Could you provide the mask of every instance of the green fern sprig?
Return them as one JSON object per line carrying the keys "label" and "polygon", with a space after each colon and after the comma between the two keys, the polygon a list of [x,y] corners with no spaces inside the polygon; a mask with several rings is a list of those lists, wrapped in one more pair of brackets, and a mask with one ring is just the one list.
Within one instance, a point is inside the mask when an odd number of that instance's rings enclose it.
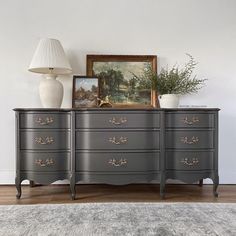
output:
{"label": "green fern sprig", "polygon": [[205,84],[206,79],[197,79],[196,75],[192,75],[195,68],[197,64],[198,64],[190,54],[186,54],[190,58],[188,62],[188,63],[185,64],[184,68],[180,69],[177,65],[173,66],[169,71],[168,67],[166,68],[161,68],[160,72],[161,73],[157,74],[153,71],[151,66],[148,66],[141,77],[138,78],[141,80],[150,81],[150,85],[154,89],[156,89],[159,94],[186,94],[197,93]]}

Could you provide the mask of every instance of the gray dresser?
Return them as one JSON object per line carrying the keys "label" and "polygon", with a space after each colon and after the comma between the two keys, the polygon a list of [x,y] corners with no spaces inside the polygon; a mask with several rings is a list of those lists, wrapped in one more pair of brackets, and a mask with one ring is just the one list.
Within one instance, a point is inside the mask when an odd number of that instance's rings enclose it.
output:
{"label": "gray dresser", "polygon": [[117,185],[121,185],[133,183],[160,183],[160,196],[164,198],[166,179],[177,179],[187,183],[199,181],[201,185],[204,178],[211,178],[214,184],[213,192],[216,197],[219,179],[218,174],[218,109],[132,109],[98,108],[96,109],[14,109],[16,114],[16,178],[17,198],[21,197],[21,182],[26,179],[30,180],[32,185],[35,182],[43,184],[49,184],[58,180],[69,179],[72,198],[75,199],[75,183],[103,183]]}

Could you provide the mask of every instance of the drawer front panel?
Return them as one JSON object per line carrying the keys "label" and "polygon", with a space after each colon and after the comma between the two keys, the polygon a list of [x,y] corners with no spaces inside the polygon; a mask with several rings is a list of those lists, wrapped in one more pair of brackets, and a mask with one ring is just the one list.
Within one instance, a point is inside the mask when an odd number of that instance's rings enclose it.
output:
{"label": "drawer front panel", "polygon": [[23,153],[22,153],[20,159],[21,157],[20,163],[21,167],[20,167],[22,171],[37,171],[44,172],[44,171],[48,172],[53,171],[69,171],[70,169],[70,154],[68,153],[48,153],[27,152]]}
{"label": "drawer front panel", "polygon": [[167,113],[166,116],[166,127],[183,128],[192,128],[196,127],[209,128],[214,127],[214,114],[210,114],[184,113]]}
{"label": "drawer front panel", "polygon": [[214,161],[213,157],[214,152],[181,152],[175,151],[177,152],[167,152],[166,155],[166,168],[170,170],[206,170],[213,169],[213,165]]}
{"label": "drawer front panel", "polygon": [[20,145],[21,149],[43,149],[43,150],[47,149],[51,150],[58,149],[69,149],[70,147],[70,132],[64,131],[21,131],[20,134],[20,141],[21,139]]}
{"label": "drawer front panel", "polygon": [[122,171],[159,171],[159,152],[145,153],[116,153],[112,152],[108,153],[102,153],[80,152],[76,153],[76,172],[83,171],[94,171],[101,172],[106,171],[104,172],[115,171],[117,172]]}
{"label": "drawer front panel", "polygon": [[109,131],[105,132],[95,131],[76,131],[76,149],[95,150],[93,149],[103,150],[108,149],[106,150],[116,149],[120,150],[124,149],[143,149],[141,150],[150,149],[159,149],[159,131],[149,131],[151,132],[143,131],[136,132],[134,131]]}
{"label": "drawer front panel", "polygon": [[211,149],[214,147],[213,142],[214,144],[213,137],[213,131],[199,131],[195,130],[197,131],[166,131],[166,148],[170,148],[195,149]]}
{"label": "drawer front panel", "polygon": [[106,113],[102,112],[96,113],[77,113],[76,116],[76,128],[159,128],[160,126],[160,117],[159,113],[155,113],[150,111],[147,113]]}
{"label": "drawer front panel", "polygon": [[30,113],[24,114],[24,113],[20,115],[20,128],[39,128],[43,129],[44,127],[45,129],[52,128],[70,128],[70,114],[63,114],[65,113],[60,114],[56,113],[50,113]]}

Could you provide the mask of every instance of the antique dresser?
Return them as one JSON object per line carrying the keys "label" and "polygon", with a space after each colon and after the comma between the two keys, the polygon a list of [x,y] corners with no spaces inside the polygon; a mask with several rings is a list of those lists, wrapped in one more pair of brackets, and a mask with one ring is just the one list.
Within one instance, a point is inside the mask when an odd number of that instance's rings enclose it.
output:
{"label": "antique dresser", "polygon": [[18,193],[17,198],[21,197],[21,182],[26,179],[36,183],[49,184],[58,180],[68,179],[70,183],[71,195],[75,200],[75,185],[81,183],[102,183],[120,185],[135,183],[160,183],[160,196],[164,198],[166,179],[176,179],[188,183],[201,182],[205,177],[213,180],[213,194],[217,196],[217,187],[219,182],[218,171],[218,109],[135,109],[95,108],[93,109],[15,109],[16,119],[16,177],[15,182]]}

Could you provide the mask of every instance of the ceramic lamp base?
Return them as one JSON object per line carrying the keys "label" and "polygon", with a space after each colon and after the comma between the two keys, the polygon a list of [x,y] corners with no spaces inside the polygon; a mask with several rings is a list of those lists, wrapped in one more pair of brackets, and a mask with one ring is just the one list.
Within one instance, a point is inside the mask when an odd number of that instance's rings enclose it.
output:
{"label": "ceramic lamp base", "polygon": [[57,76],[55,75],[46,75],[46,77],[45,78],[41,80],[39,87],[39,92],[42,105],[45,108],[60,108],[62,103],[63,95],[64,91],[63,90],[63,86],[61,82],[57,80],[56,79]]}

